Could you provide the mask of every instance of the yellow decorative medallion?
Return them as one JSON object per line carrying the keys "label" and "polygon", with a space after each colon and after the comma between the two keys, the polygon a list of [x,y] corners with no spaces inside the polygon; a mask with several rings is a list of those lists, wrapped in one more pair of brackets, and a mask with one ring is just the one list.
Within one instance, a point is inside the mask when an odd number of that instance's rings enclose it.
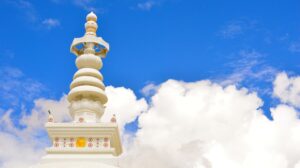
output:
{"label": "yellow decorative medallion", "polygon": [[82,148],[86,146],[86,138],[80,137],[81,138],[77,138],[76,143],[76,147],[78,148]]}

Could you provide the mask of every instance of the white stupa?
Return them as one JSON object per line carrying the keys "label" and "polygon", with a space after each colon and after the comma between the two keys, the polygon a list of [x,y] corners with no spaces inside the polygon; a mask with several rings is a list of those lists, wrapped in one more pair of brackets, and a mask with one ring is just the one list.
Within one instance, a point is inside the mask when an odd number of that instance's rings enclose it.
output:
{"label": "white stupa", "polygon": [[74,121],[67,123],[56,123],[50,113],[46,127],[52,142],[52,146],[46,149],[47,154],[42,159],[40,163],[31,168],[119,168],[117,158],[122,152],[122,147],[118,127],[115,116],[107,123],[101,121],[101,117],[105,110],[104,104],[108,101],[107,97],[104,91],[105,87],[103,83],[103,77],[99,71],[102,67],[102,61],[109,49],[109,44],[104,41],[101,37],[97,37],[96,32],[98,27],[97,22],[97,16],[92,12],[87,15],[85,26],[86,34],[80,38],[75,38],[71,46],[71,52],[77,56],[76,63],[78,70],[74,75],[73,80],[70,86],[70,91],[68,95],[68,99],[70,103],[69,111]]}

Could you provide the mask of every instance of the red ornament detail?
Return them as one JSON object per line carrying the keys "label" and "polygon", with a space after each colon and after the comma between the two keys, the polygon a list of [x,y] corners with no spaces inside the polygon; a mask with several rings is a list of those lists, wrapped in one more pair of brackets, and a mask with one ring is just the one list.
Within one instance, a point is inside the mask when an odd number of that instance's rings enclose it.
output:
{"label": "red ornament detail", "polygon": [[115,113],[111,119],[111,122],[114,123],[116,123],[116,116]]}
{"label": "red ornament detail", "polygon": [[80,123],[83,123],[84,122],[84,118],[80,117],[79,120]]}
{"label": "red ornament detail", "polygon": [[88,147],[92,147],[94,145],[92,143],[88,143]]}
{"label": "red ornament detail", "polygon": [[116,123],[116,119],[114,118],[112,118],[111,121],[112,123]]}

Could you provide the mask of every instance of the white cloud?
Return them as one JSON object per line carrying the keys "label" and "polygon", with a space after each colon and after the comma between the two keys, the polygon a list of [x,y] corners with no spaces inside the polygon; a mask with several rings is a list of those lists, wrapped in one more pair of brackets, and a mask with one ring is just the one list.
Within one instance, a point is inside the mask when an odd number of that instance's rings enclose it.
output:
{"label": "white cloud", "polygon": [[27,115],[25,110],[23,111],[21,116],[17,120],[13,114],[13,110],[2,111],[0,118],[0,144],[6,144],[1,146],[0,157],[0,168],[21,168],[28,167],[34,163],[38,162],[45,153],[44,149],[48,144],[48,139],[44,127],[44,125],[47,120],[47,113],[48,109],[51,109],[56,121],[60,122],[62,121],[69,120],[68,107],[68,103],[64,95],[59,101],[42,99],[36,99],[34,107]]}
{"label": "white cloud", "polygon": [[156,93],[156,92],[159,87],[160,86],[158,86],[153,83],[151,83],[147,84],[143,89],[142,87],[141,93],[145,96],[147,97],[152,95]]}
{"label": "white cloud", "polygon": [[1,67],[0,70],[0,107],[7,106],[11,106],[18,107],[24,102],[30,102],[32,101],[45,92],[46,88],[43,84],[36,80],[30,78],[25,75],[24,75],[22,71],[16,68],[12,67]]}
{"label": "white cloud", "polygon": [[[28,138],[24,139],[18,140],[21,138],[8,133],[2,132],[0,132],[0,137],[1,149],[0,156],[1,160],[0,167],[3,168],[23,168],[28,166],[33,163],[38,161],[39,160],[39,156],[43,155],[43,150],[38,150],[34,149],[37,147],[31,143],[32,139],[28,139]],[[36,141],[36,139],[33,140]]]}
{"label": "white cloud", "polygon": [[34,25],[34,27],[37,31],[38,30],[41,28],[43,28],[52,29],[52,28],[60,26],[60,24],[59,20],[52,18],[47,18],[43,20],[42,20],[39,12],[35,6],[34,3],[31,2],[26,0],[5,0],[3,1],[9,4],[18,9],[24,18],[24,20],[31,23],[31,25]]}
{"label": "white cloud", "polygon": [[129,123],[134,121],[142,112],[147,110],[147,103],[144,98],[138,99],[132,90],[122,87],[118,87],[116,88],[112,86],[108,86],[107,88],[106,86],[106,92],[109,100],[107,104],[106,105],[107,107],[105,112],[102,118],[102,121],[110,121],[111,117],[116,113],[117,121],[121,130],[122,132],[125,126],[125,125]]}
{"label": "white cloud", "polygon": [[[35,106],[34,108],[35,112],[43,113],[44,115],[47,114],[49,109],[53,115],[55,122],[61,122],[70,121],[71,119],[69,112],[68,105],[69,107],[69,103],[67,99],[67,95],[63,95],[59,101],[54,100],[41,98],[34,101],[35,102]],[[34,112],[32,112],[31,117],[33,113]],[[44,120],[45,122],[45,117]]]}
{"label": "white cloud", "polygon": [[[191,83],[187,83],[170,80],[161,85],[157,92],[152,98],[152,104],[148,111],[139,116],[139,125],[141,129],[137,132],[135,141],[132,146],[128,147],[128,153],[124,155],[124,167],[145,167],[143,168],[152,167],[198,167],[202,166],[207,167],[214,164],[205,155],[211,150],[211,146],[220,143],[222,148],[228,148],[233,145],[231,141],[234,140],[238,146],[240,136],[246,131],[252,120],[257,114],[262,113],[257,109],[262,105],[262,101],[253,93],[248,93],[247,89],[238,90],[233,86],[229,86],[224,88],[209,81],[202,81]],[[229,153],[227,158],[230,158],[230,150],[223,153]]]}
{"label": "white cloud", "polygon": [[289,76],[285,73],[281,73],[279,74],[278,74],[274,82],[274,96],[278,97],[283,103],[287,103],[299,108],[300,106],[300,77],[287,77]]}
{"label": "white cloud", "polygon": [[234,70],[227,76],[219,81],[222,85],[235,84],[239,84],[243,82],[260,81],[272,82],[274,79],[277,72],[278,71],[274,68],[266,64],[263,59],[265,55],[255,50],[242,50],[237,54],[236,54],[238,58],[230,61],[231,63],[227,65]]}
{"label": "white cloud", "polygon": [[300,168],[300,161],[299,161],[294,168]]}
{"label": "white cloud", "polygon": [[267,119],[262,113],[260,109],[262,105],[262,100],[254,93],[249,92],[245,89],[238,89],[233,86],[222,87],[208,81],[203,81],[188,83],[170,80],[161,85],[157,92],[152,98],[152,104],[147,112],[141,114],[139,121],[140,127],[131,146],[127,146],[127,150],[123,157],[123,167],[142,167],[173,168],[190,167],[221,168],[225,167],[238,168],[294,168],[299,161],[300,150],[297,144],[300,140],[300,122],[298,118],[298,112],[292,107],[285,105],[279,105],[271,110],[274,121]]}
{"label": "white cloud", "polygon": [[50,18],[43,20],[42,23],[46,28],[50,29],[60,26],[60,21],[56,19]]}
{"label": "white cloud", "polygon": [[136,7],[141,10],[148,11],[150,10],[155,6],[159,5],[159,3],[154,1],[149,0],[145,2],[138,3]]}

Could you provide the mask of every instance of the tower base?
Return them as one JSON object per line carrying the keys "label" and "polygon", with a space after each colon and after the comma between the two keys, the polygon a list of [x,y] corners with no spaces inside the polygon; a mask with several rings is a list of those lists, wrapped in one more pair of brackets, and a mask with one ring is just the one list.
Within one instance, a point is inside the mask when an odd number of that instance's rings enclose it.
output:
{"label": "tower base", "polygon": [[29,168],[119,168],[117,158],[112,155],[106,155],[100,154],[102,155],[96,154],[48,154],[44,157],[43,157],[40,163]]}

